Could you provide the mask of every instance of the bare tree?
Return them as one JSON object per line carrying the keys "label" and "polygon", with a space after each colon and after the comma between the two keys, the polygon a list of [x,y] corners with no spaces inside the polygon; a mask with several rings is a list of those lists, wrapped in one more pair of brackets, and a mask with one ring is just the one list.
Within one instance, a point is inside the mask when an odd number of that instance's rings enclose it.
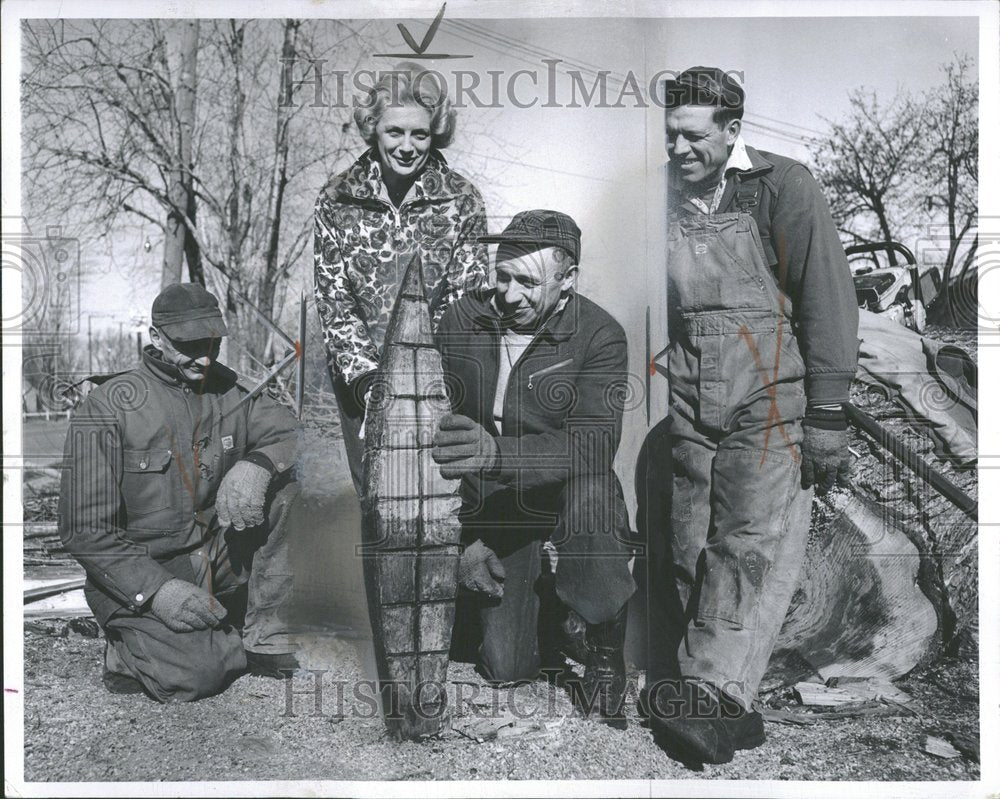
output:
{"label": "bare tree", "polygon": [[[25,68],[22,81],[26,151],[24,161],[27,195],[52,201],[47,210],[87,220],[100,236],[121,227],[123,213],[139,217],[162,229],[176,254],[183,226],[183,247],[194,280],[203,268],[205,283],[223,298],[232,340],[241,347],[233,365],[242,371],[255,371],[273,358],[270,330],[257,317],[277,318],[282,310],[282,283],[311,243],[312,209],[317,193],[331,172],[342,167],[357,143],[347,134],[350,108],[306,102],[280,103],[282,59],[322,59],[334,51],[341,66],[356,69],[371,49],[359,30],[336,20],[310,26],[306,36],[297,20],[204,20],[198,31],[181,22],[115,21],[44,21],[25,25]],[[179,52],[171,51],[170,42],[182,42]],[[312,100],[312,86],[301,89]]]}
{"label": "bare tree", "polygon": [[851,109],[846,121],[830,124],[830,133],[811,147],[815,174],[826,191],[841,232],[857,242],[895,240],[913,244],[910,240],[942,226],[946,229],[942,298],[937,304],[937,319],[950,324],[974,322],[976,302],[974,266],[977,249],[978,131],[978,85],[973,76],[973,64],[968,56],[957,56],[954,62],[942,66],[944,82],[915,96],[900,94],[887,106],[882,106],[875,92],[854,91],[850,95]]}
{"label": "bare tree", "polygon": [[130,331],[125,331],[121,325],[118,329],[106,328],[98,330],[88,337],[87,346],[76,349],[73,361],[74,373],[95,374],[105,374],[119,372],[134,366],[140,361],[135,342]]}
{"label": "bare tree", "polygon": [[916,182],[921,168],[918,151],[927,123],[920,104],[908,95],[900,94],[887,106],[881,105],[875,93],[857,89],[849,94],[851,110],[844,122],[830,122],[830,133],[810,147],[816,176],[825,190],[841,232],[851,237],[855,243],[899,240],[906,224],[915,218],[919,210],[914,200]]}
{"label": "bare tree", "polygon": [[943,212],[947,223],[948,242],[943,271],[942,321],[953,323],[975,323],[976,307],[975,298],[976,284],[972,270],[978,248],[978,83],[975,79],[971,61],[968,57],[957,57],[955,62],[942,66],[945,77],[944,83],[928,92],[926,99],[928,127],[923,143],[926,155],[925,187],[930,214]]}

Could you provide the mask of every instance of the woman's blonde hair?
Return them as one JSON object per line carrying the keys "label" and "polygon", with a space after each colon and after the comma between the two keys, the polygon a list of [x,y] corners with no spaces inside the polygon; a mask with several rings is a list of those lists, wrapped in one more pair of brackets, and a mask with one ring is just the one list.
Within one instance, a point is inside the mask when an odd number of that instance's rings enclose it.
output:
{"label": "woman's blonde hair", "polygon": [[450,144],[454,136],[456,113],[447,95],[446,86],[440,74],[432,70],[426,70],[417,64],[406,62],[398,65],[390,72],[383,73],[377,84],[364,97],[355,100],[354,119],[363,140],[371,146],[376,142],[376,127],[387,108],[405,105],[417,105],[429,111],[431,116],[430,126],[432,148],[443,149]]}

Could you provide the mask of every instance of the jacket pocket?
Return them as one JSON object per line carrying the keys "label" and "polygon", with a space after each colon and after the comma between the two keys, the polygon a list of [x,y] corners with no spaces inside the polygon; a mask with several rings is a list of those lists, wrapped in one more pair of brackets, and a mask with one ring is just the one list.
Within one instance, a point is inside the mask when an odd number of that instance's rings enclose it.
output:
{"label": "jacket pocket", "polygon": [[572,364],[573,358],[569,358],[554,364],[535,371],[529,374],[528,379],[527,387],[529,390],[533,390],[536,378],[540,377],[556,370]]}
{"label": "jacket pocket", "polygon": [[172,505],[169,466],[172,459],[172,452],[168,449],[150,449],[148,450],[124,450],[123,455],[123,474],[121,490],[130,524],[134,520],[162,510]]}

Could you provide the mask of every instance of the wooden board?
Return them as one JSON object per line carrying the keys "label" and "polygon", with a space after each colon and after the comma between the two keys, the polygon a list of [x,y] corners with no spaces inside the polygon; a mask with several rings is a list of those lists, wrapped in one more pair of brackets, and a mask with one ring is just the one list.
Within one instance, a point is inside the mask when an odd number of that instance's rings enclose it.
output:
{"label": "wooden board", "polygon": [[387,333],[379,369],[369,401],[366,424],[362,506],[364,571],[384,715],[388,729],[394,738],[417,740],[439,733],[449,722],[445,685],[458,579],[460,525],[457,517],[461,501],[457,494],[459,480],[444,480],[431,457],[432,438],[440,417],[449,412],[440,357],[434,345],[419,259],[414,256],[409,264]]}

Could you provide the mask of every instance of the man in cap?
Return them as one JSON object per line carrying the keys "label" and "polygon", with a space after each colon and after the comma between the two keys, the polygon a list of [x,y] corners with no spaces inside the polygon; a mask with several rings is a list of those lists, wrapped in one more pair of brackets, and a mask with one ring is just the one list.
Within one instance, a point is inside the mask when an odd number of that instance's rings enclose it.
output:
{"label": "man in cap", "polygon": [[652,726],[668,752],[684,760],[719,763],[731,760],[734,751],[764,743],[763,719],[751,707],[799,577],[808,535],[813,486],[821,492],[847,480],[849,461],[844,405],[856,367],[858,311],[849,268],[829,208],[811,174],[801,163],[747,146],[740,133],[745,92],[732,75],[716,68],[695,67],[666,82],[669,227],[667,261],[669,345],[666,354],[670,409],[647,441],[651,470],[644,478],[649,489],[644,512],[650,540],[651,634],[646,704]]}
{"label": "man in cap", "polygon": [[91,380],[97,384],[73,417],[67,439],[59,505],[60,533],[66,548],[87,569],[86,598],[106,636],[104,683],[112,693],[146,693],[160,702],[193,700],[220,692],[249,666],[253,673],[281,676],[281,670],[297,667],[291,643],[277,609],[292,588],[284,520],[296,487],[292,469],[298,432],[294,414],[264,394],[251,395],[231,370],[216,361],[226,328],[215,297],[198,284],[173,284],[154,299],[149,333],[152,344],[143,350],[141,364],[132,370]]}
{"label": "man in cap", "polygon": [[495,286],[461,298],[442,318],[438,333],[445,375],[453,394],[453,414],[442,419],[431,451],[444,477],[463,478],[463,535],[466,546],[460,564],[460,584],[478,593],[482,640],[479,650],[480,669],[494,682],[534,679],[542,665],[546,640],[540,646],[538,634],[543,546],[548,541],[558,554],[554,578],[556,596],[571,610],[565,626],[585,630],[584,645],[573,650],[573,658],[585,661],[584,680],[575,686],[585,710],[618,727],[624,727],[625,664],[623,650],[628,601],[636,586],[627,567],[629,528],[620,488],[612,467],[620,437],[627,370],[627,345],[622,327],[598,305],[574,291],[580,255],[580,230],[569,216],[555,211],[535,210],[518,213],[501,235],[481,237],[482,242],[497,243]]}

